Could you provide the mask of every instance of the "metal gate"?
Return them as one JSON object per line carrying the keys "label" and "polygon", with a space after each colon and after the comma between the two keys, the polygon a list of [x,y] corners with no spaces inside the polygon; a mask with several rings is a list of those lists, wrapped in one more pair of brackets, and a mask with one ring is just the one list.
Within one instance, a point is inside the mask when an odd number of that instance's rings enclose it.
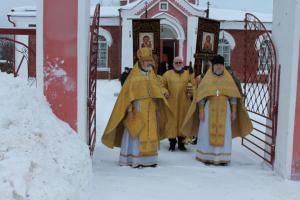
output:
{"label": "metal gate", "polygon": [[[13,73],[15,77],[18,76],[20,69],[25,64],[27,68],[28,80],[36,78],[36,44],[35,46],[36,31],[37,30],[33,29],[0,28],[0,69],[2,72]],[[15,39],[18,36],[23,37],[24,43]],[[27,39],[28,44],[25,44]]]}
{"label": "metal gate", "polygon": [[90,28],[90,56],[88,78],[88,120],[89,138],[88,142],[91,156],[92,156],[94,151],[96,140],[96,95],[97,75],[98,55],[99,33],[100,10],[100,4],[97,4],[94,14],[91,27]]}
{"label": "metal gate", "polygon": [[244,83],[243,87],[245,95],[245,104],[248,111],[254,127],[253,132],[248,136],[242,139],[242,145],[257,155],[270,164],[273,165],[275,154],[275,144],[276,140],[278,100],[280,67],[277,64],[276,55],[276,51],[271,37],[271,33],[267,30],[262,22],[258,18],[251,14],[247,13],[245,17],[245,35],[244,46],[245,50],[244,61]]}

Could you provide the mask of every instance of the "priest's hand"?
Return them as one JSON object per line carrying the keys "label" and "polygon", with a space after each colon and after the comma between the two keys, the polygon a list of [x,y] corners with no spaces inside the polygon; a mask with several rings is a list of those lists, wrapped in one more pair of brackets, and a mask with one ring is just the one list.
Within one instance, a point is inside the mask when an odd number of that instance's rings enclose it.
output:
{"label": "priest's hand", "polygon": [[231,121],[235,121],[236,119],[236,112],[232,112],[231,115]]}
{"label": "priest's hand", "polygon": [[128,112],[127,115],[128,120],[133,120],[133,112]]}
{"label": "priest's hand", "polygon": [[167,100],[170,96],[169,92],[165,92],[164,95],[166,99],[167,97]]}
{"label": "priest's hand", "polygon": [[199,112],[199,119],[202,121],[204,121],[205,117],[205,113],[203,112]]}

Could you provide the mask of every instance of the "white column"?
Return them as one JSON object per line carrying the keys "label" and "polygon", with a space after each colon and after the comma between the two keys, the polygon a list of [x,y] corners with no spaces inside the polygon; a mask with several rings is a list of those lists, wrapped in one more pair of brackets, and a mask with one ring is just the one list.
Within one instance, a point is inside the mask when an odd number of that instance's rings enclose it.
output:
{"label": "white column", "polygon": [[90,0],[78,0],[78,33],[77,42],[78,46],[77,50],[78,58],[77,56],[78,67],[77,65],[78,71],[77,75],[78,79],[78,84],[77,91],[78,95],[77,110],[78,134],[84,141],[88,142],[87,115],[87,97],[88,99],[87,82],[88,84],[87,76],[89,64],[89,48],[90,26]]}
{"label": "white column", "polygon": [[123,72],[126,66],[127,67],[132,67],[133,65],[133,39],[132,24],[132,20],[128,20],[128,19],[124,17],[123,21],[122,30],[122,62],[121,67],[122,65],[121,71]]}
{"label": "white column", "polygon": [[37,12],[36,31],[36,72],[37,86],[38,90],[42,96],[44,93],[44,59],[43,40],[43,12],[44,8],[43,3],[45,1],[41,0],[40,1],[36,1],[37,5]]}
{"label": "white column", "polygon": [[194,63],[194,55],[196,51],[196,46],[197,34],[198,22],[198,18],[196,17],[188,17],[187,37],[187,55],[186,64],[188,65],[191,60],[193,65]]}
{"label": "white column", "polygon": [[290,178],[292,165],[293,141],[295,117],[296,90],[297,82],[299,46],[300,25],[298,21],[300,17],[300,4],[299,0],[292,0],[288,1],[274,0],[273,25],[272,35],[277,50],[278,60],[278,64],[281,64],[281,77],[280,88],[279,107],[278,126],[276,144],[275,171],[286,178]]}
{"label": "white column", "polygon": [[183,48],[184,40],[183,39],[179,39],[179,55],[178,56],[183,58]]}

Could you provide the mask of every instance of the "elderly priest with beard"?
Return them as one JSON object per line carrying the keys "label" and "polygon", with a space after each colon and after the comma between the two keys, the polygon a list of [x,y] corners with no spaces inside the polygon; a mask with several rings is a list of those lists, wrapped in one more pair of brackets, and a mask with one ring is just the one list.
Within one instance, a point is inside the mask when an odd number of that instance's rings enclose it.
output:
{"label": "elderly priest with beard", "polygon": [[198,136],[196,159],[206,164],[223,165],[228,165],[231,160],[232,137],[245,136],[251,132],[253,128],[247,112],[246,112],[241,93],[229,72],[224,67],[224,58],[218,54],[212,61],[212,67],[208,69],[206,74],[197,89],[194,98],[184,122],[181,130],[185,135],[193,134]]}
{"label": "elderly priest with beard", "polygon": [[130,166],[135,168],[150,167],[156,167],[158,160],[158,152],[160,139],[166,138],[163,134],[168,127],[168,124],[166,120],[166,112],[170,112],[167,100],[165,99],[160,82],[156,76],[152,69],[154,63],[151,48],[140,48],[137,53],[138,61],[133,68],[124,85],[118,97],[101,141],[109,148],[117,147],[121,148],[119,160],[119,164],[122,166]]}

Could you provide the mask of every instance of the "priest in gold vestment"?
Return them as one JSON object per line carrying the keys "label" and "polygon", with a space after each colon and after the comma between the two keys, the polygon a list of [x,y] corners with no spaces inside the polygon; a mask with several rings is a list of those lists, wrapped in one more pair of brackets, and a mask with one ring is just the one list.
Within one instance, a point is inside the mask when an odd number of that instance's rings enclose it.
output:
{"label": "priest in gold vestment", "polygon": [[245,136],[251,132],[253,128],[247,112],[243,103],[242,96],[229,72],[224,67],[224,58],[218,55],[213,58],[212,67],[208,69],[207,73],[202,80],[195,93],[194,99],[190,107],[187,115],[181,129],[184,134],[189,135],[191,133],[198,136],[196,159],[206,164],[227,165],[230,163],[231,159],[232,138],[240,136],[241,137]]}
{"label": "priest in gold vestment", "polygon": [[170,129],[166,130],[166,135],[169,139],[170,144],[169,151],[175,151],[176,147],[176,143],[178,143],[178,149],[181,151],[186,151],[186,148],[184,144],[184,136],[181,132],[180,129],[184,120],[188,110],[191,103],[191,99],[194,81],[194,74],[189,72],[189,70],[184,70],[183,59],[180,57],[175,57],[173,63],[174,68],[168,71],[162,76],[162,80],[163,86],[165,90],[164,93],[168,101],[174,117],[173,123],[171,125]]}
{"label": "priest in gold vestment", "polygon": [[131,166],[135,168],[148,167],[156,167],[158,160],[158,151],[160,139],[165,138],[163,129],[168,127],[166,120],[166,114],[165,112],[168,108],[168,104],[163,94],[161,84],[152,69],[153,63],[152,50],[148,48],[140,48],[137,53],[138,61],[133,68],[124,85],[119,95],[102,138],[102,142],[108,147],[121,147],[119,162],[120,166]]}

